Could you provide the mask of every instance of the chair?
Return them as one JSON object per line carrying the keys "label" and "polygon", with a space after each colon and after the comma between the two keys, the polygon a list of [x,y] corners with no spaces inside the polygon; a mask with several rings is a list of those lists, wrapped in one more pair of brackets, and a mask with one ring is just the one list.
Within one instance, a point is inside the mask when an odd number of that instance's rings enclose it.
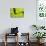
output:
{"label": "chair", "polygon": [[30,46],[29,37],[29,33],[21,33],[22,40],[25,39],[25,36],[27,40],[23,42],[21,42],[20,41],[19,46]]}
{"label": "chair", "polygon": [[[7,43],[7,38],[10,38],[12,36],[17,36],[17,41],[15,46],[18,46],[18,27],[14,28],[11,28],[11,33],[5,33],[5,46],[7,46],[8,42]],[[15,38],[15,40],[16,40],[16,39]]]}

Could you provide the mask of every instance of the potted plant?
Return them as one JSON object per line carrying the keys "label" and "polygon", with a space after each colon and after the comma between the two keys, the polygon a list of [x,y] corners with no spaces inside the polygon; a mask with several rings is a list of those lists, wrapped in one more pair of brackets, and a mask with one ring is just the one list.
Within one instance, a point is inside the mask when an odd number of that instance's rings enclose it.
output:
{"label": "potted plant", "polygon": [[37,38],[37,42],[40,43],[40,40],[44,37],[46,33],[44,32],[35,32],[33,35]]}

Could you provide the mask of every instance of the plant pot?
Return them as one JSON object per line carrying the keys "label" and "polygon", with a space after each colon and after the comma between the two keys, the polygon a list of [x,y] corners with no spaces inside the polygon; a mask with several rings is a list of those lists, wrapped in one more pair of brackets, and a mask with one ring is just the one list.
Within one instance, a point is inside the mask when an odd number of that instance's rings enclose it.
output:
{"label": "plant pot", "polygon": [[40,39],[37,39],[37,46],[40,46]]}

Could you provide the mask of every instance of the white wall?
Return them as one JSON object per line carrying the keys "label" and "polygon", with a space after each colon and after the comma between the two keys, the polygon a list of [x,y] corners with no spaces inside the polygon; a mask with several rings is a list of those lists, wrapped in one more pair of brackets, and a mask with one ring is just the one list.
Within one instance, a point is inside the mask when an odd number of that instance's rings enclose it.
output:
{"label": "white wall", "polygon": [[[0,1],[0,34],[2,34],[6,32],[6,29],[13,27],[14,27],[18,26],[19,28],[19,32],[29,32],[31,34],[29,35],[33,35],[31,33],[32,31],[30,27],[32,24],[36,24],[36,0],[11,0],[13,1],[9,0],[3,0],[5,1],[1,0]],[[24,13],[25,11],[24,15],[24,18],[10,18],[10,8],[12,8],[13,7],[17,7],[20,8],[18,7],[22,8],[20,7],[24,8]],[[7,30],[7,32],[8,32],[8,31]]]}

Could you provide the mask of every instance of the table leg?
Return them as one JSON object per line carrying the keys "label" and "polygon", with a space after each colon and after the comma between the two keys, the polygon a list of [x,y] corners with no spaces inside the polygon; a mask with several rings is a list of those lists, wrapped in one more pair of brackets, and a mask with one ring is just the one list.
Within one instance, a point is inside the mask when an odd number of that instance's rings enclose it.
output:
{"label": "table leg", "polygon": [[17,35],[17,46],[18,46],[18,33]]}
{"label": "table leg", "polygon": [[7,46],[7,35],[5,35],[5,46]]}

